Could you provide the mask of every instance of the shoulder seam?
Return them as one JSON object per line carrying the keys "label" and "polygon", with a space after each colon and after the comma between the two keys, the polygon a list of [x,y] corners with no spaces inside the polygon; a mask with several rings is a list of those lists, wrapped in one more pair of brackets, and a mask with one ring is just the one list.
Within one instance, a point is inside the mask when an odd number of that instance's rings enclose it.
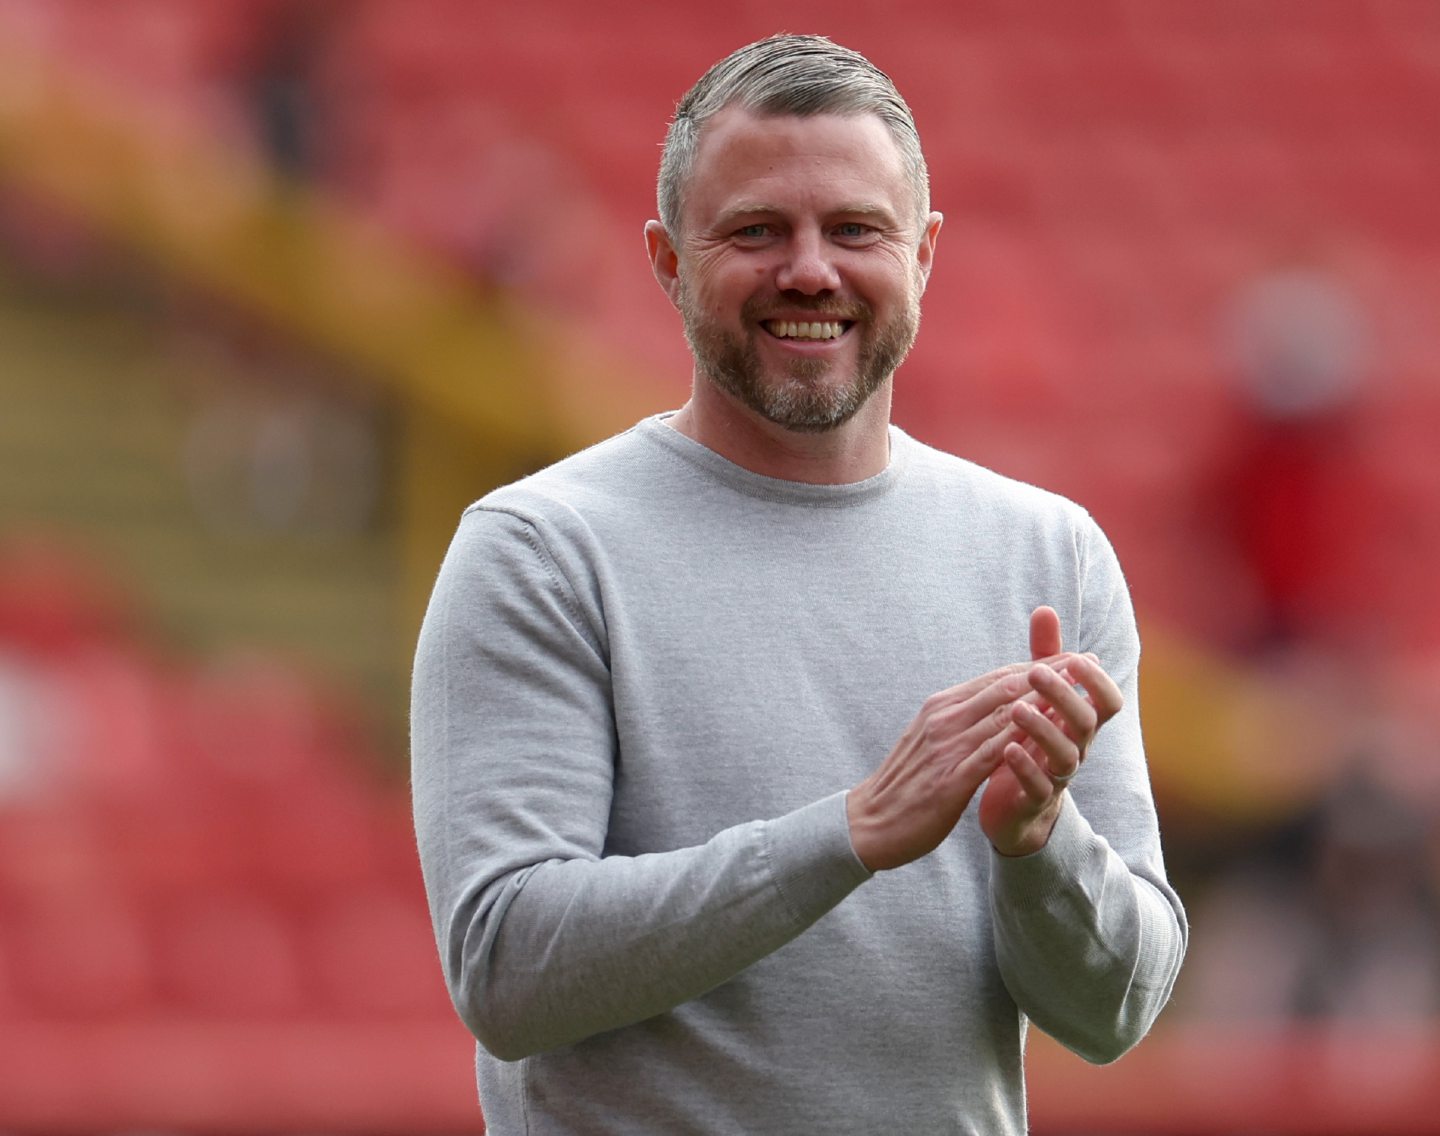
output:
{"label": "shoulder seam", "polygon": [[466,509],[465,513],[482,512],[511,517],[523,526],[523,539],[532,550],[557,591],[572,620],[581,628],[588,626],[589,622],[584,615],[573,588],[544,539],[539,530],[539,524],[532,518],[512,508],[485,504],[477,502]]}

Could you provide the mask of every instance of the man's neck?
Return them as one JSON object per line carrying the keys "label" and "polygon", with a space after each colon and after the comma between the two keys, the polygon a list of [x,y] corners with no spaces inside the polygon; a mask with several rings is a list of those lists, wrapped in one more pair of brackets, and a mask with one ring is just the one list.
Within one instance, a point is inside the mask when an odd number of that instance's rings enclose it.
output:
{"label": "man's neck", "polygon": [[673,428],[745,469],[772,478],[815,484],[851,484],[880,474],[889,464],[890,383],[883,385],[850,420],[832,430],[815,433],[788,430],[764,419],[713,388],[704,389],[698,384],[690,400],[667,421]]}

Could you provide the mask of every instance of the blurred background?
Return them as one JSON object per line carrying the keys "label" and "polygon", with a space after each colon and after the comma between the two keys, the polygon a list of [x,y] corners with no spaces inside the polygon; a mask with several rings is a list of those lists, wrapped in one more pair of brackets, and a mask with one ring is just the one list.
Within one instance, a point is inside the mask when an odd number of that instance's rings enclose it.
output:
{"label": "blurred background", "polygon": [[985,0],[714,6],[453,0],[0,0],[0,1133],[41,1134],[477,1133],[470,1044],[444,997],[406,812],[405,707],[409,657],[429,587],[461,508],[490,488],[684,400],[690,369],[678,321],[651,278],[642,247],[660,141],[674,103],[706,66],[738,45],[780,30],[828,33],[891,72],[916,111],[945,228],[920,342],[898,383],[897,420],[916,437],[1079,499],[1110,532],[1132,581],[1145,642],[1145,724],[1170,865],[1194,921],[1192,951],[1174,1004],[1148,1042],[1113,1068],[1093,1070],[1036,1037],[1030,1054],[1033,1125],[1039,1135],[1440,1132],[1440,760],[1440,453],[1440,5],[1431,0]]}

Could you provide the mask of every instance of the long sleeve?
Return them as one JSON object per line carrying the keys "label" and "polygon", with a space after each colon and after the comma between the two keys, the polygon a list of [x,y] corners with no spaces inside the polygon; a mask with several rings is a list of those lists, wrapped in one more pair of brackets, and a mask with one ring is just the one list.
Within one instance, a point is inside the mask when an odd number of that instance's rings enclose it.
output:
{"label": "long sleeve", "polygon": [[1046,848],[1032,856],[1010,860],[997,856],[992,877],[992,906],[998,962],[1005,982],[1016,1002],[1039,1027],[1088,1061],[1102,1064],[1117,1059],[1141,1040],[1167,1001],[1185,951],[1185,919],[1163,888],[1129,868],[1102,838],[1096,836],[1073,803],[1068,801]]}
{"label": "long sleeve", "polygon": [[617,776],[622,776],[604,615],[585,587],[567,578],[532,521],[495,508],[469,510],[441,570],[419,641],[413,683],[412,728],[413,793],[420,851],[445,978],[459,1014],[488,1052],[512,1060],[651,1017],[706,992],[797,936],[868,877],[850,846],[842,793],[828,796],[771,820],[728,825],[700,844],[634,855],[610,854],[606,845]]}
{"label": "long sleeve", "polygon": [[990,899],[997,961],[1010,995],[1034,1023],[1085,1059],[1099,1064],[1117,1059],[1143,1037],[1168,1000],[1186,949],[1188,928],[1183,908],[1166,879],[1140,733],[1137,683],[1139,643],[1128,593],[1112,550],[1099,530],[1090,526],[1080,537],[1081,649],[1095,652],[1124,693],[1125,709],[1102,728],[1069,792],[1047,847],[1025,858],[991,857]]}

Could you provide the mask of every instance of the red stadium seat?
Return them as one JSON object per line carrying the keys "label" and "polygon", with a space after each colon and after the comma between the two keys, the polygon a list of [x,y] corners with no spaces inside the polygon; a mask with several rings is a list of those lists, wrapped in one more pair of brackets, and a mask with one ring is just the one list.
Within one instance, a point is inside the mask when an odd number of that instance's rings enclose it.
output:
{"label": "red stadium seat", "polygon": [[31,1015],[92,1019],[138,1013],[148,1008],[156,994],[156,977],[140,912],[114,887],[72,885],[62,890],[15,897],[6,902],[0,924],[0,939],[8,955],[15,995]]}
{"label": "red stadium seat", "polygon": [[314,906],[307,914],[304,941],[313,985],[331,1010],[347,1014],[423,1017],[451,1012],[440,973],[437,951],[417,874],[413,887],[404,890],[367,886],[336,895]]}
{"label": "red stadium seat", "polygon": [[155,906],[151,916],[159,995],[173,1011],[210,1016],[271,1018],[299,1013],[305,1004],[301,962],[293,930],[281,909],[261,895],[213,886]]}

